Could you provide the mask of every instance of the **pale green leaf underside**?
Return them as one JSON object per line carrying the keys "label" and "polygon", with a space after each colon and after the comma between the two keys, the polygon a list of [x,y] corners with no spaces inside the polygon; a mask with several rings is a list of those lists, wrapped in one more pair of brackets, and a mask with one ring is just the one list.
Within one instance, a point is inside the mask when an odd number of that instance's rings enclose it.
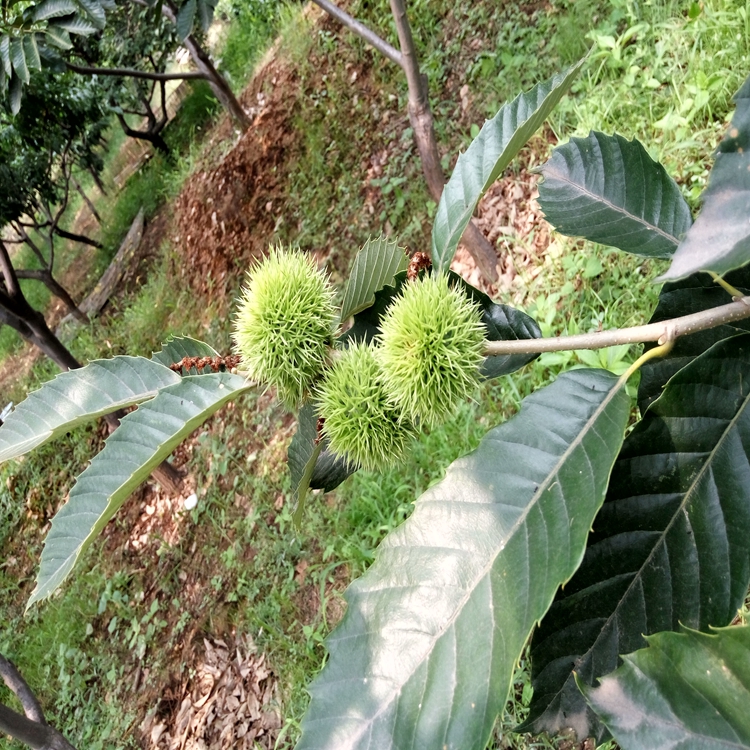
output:
{"label": "pale green leaf underside", "polygon": [[374,565],[347,589],[347,614],[327,642],[331,658],[310,689],[312,700],[297,750],[366,750],[454,748],[481,750],[505,701],[514,668],[531,629],[547,609],[558,586],[572,575],[579,563],[592,520],[603,499],[609,473],[622,442],[629,411],[629,400],[612,374],[599,370],[580,370],[562,375],[555,383],[526,399],[518,416],[489,432],[475,452],[451,464],[444,480],[421,496],[412,517],[383,540]]}
{"label": "pale green leaf underside", "polygon": [[656,748],[676,748],[693,750],[750,748],[750,626],[723,628],[707,634],[685,628],[681,633],[661,633],[647,638],[649,647],[624,657],[624,664],[609,676],[602,678],[598,688],[583,687],[590,705],[600,716],[622,748],[629,750],[652,750]]}
{"label": "pale green leaf underside", "polygon": [[465,153],[460,155],[452,175],[445,187],[439,203],[433,226],[432,239],[432,261],[437,270],[444,271],[449,268],[460,240],[482,195],[499,177],[515,156],[544,121],[567,91],[584,63],[585,58],[563,72],[542,83],[503,106],[495,117],[486,122]]}
{"label": "pale green leaf underside", "polygon": [[376,239],[368,239],[355,258],[345,290],[340,318],[342,323],[357,313],[373,304],[376,292],[387,285],[391,285],[396,274],[408,267],[408,259],[403,249],[399,247],[396,241],[382,236]]}
{"label": "pale green leaf underside", "polygon": [[22,39],[17,37],[10,38],[10,51],[14,72],[24,84],[28,84],[30,79],[30,75],[28,67]]}
{"label": "pale green leaf underside", "polygon": [[81,424],[119,409],[151,398],[161,389],[180,381],[180,376],[160,364],[140,357],[118,356],[107,360],[95,360],[82,368],[60,374],[27,397],[15,409],[0,428],[0,462],[17,457]]}
{"label": "pale green leaf underside", "polygon": [[135,488],[195,429],[223,405],[253,386],[243,378],[227,373],[183,377],[179,382],[160,391],[157,396],[123,418],[120,427],[112,433],[105,446],[79,478],[70,493],[69,500],[55,516],[43,550],[37,584],[27,606],[48,597],[66,578],[76,561]]}

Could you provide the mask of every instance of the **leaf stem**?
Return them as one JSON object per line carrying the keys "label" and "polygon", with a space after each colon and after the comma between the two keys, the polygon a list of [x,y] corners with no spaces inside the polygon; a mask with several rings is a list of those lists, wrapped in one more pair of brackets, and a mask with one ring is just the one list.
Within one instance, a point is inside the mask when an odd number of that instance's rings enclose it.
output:
{"label": "leaf stem", "polygon": [[316,444],[312,454],[308,460],[302,477],[297,488],[298,500],[297,506],[293,515],[293,521],[295,528],[299,531],[305,504],[305,500],[318,458],[322,452],[323,446],[322,440]]}
{"label": "leaf stem", "polygon": [[632,364],[620,378],[620,383],[624,385],[625,382],[649,360],[667,355],[672,349],[675,341],[674,337],[668,337],[664,343],[645,352]]}
{"label": "leaf stem", "polygon": [[709,275],[711,276],[715,283],[719,284],[726,291],[731,295],[733,299],[737,299],[743,296],[741,292],[723,279],[721,276],[712,271],[708,271]]}
{"label": "leaf stem", "polygon": [[545,338],[485,342],[484,356],[490,356],[584,349],[596,349],[620,345],[656,341],[662,344],[669,340],[750,317],[750,296],[740,296],[731,303],[677,318],[641,326],[576,335]]}

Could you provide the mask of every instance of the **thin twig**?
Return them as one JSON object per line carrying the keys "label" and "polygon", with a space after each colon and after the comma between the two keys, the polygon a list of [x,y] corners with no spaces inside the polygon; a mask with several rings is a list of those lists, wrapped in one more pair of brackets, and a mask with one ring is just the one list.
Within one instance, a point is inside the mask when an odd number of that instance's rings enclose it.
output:
{"label": "thin twig", "polygon": [[686,335],[750,317],[750,296],[736,297],[732,303],[696,313],[668,320],[641,326],[576,335],[545,338],[486,342],[484,352],[485,356],[562,351],[581,349],[596,349],[620,345],[657,341],[663,344],[668,338]]}

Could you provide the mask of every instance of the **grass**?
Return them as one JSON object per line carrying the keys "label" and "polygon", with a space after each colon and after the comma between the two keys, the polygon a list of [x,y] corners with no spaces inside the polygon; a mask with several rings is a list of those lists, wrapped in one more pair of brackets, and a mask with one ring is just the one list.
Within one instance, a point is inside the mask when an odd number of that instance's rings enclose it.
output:
{"label": "grass", "polygon": [[[200,633],[249,632],[281,678],[284,713],[283,748],[296,737],[306,705],[308,680],[324,663],[323,639],[342,610],[340,588],[371,565],[379,541],[410,514],[415,500],[455,458],[476,446],[486,430],[515,413],[522,399],[570,366],[589,363],[590,353],[546,354],[519,373],[490,382],[443,427],[422,435],[406,465],[380,474],[357,472],[334,493],[313,497],[301,535],[292,528],[290,487],[284,459],[291,428],[282,409],[261,393],[252,393],[202,427],[189,466],[199,489],[199,503],[178,543],[160,545],[154,556],[133,561],[108,559],[103,541],[96,544],[62,595],[27,619],[21,616],[47,516],[100,443],[93,430],[82,430],[27,457],[22,463],[0,466],[0,544],[14,544],[20,527],[26,559],[0,567],[0,648],[17,660],[53,717],[82,748],[135,745],[132,685],[135,662],[157,677],[173,667],[168,653],[194,623]],[[590,127],[639,137],[668,166],[692,201],[705,183],[707,157],[720,134],[747,59],[747,22],[744,3],[706,1],[697,19],[683,15],[681,3],[553,2],[549,10],[520,10],[517,4],[435,2],[414,4],[412,20],[432,92],[439,137],[450,162],[469,138],[470,126],[493,114],[502,102],[568,64],[594,44],[586,74],[551,121],[558,138],[585,134]],[[309,248],[330,248],[334,278],[341,279],[356,247],[387,226],[414,249],[427,241],[431,210],[408,129],[404,126],[405,82],[355,39],[344,55],[331,30],[315,30],[295,7],[280,10],[281,44],[296,63],[304,92],[295,125],[303,145],[292,169],[279,240]],[[540,321],[545,336],[636,324],[646,319],[659,291],[648,282],[661,268],[590,244],[555,238],[537,276],[523,276],[512,300]],[[227,350],[229,325],[211,306],[190,297],[173,284],[177,250],[165,245],[142,287],[125,299],[116,313],[82,331],[71,345],[80,359],[127,352],[147,354],[171,333],[192,335]],[[154,157],[107,208],[106,246],[111,253],[142,204],[150,215],[177,190],[200,154],[192,136],[205,130],[215,110],[211,95],[200,86],[183,106],[184,117],[166,134],[179,149],[192,149],[174,166]],[[253,6],[230,8],[222,64],[236,83],[246,79],[271,31],[253,26]],[[508,736],[530,702],[525,656],[513,678],[514,695],[489,747],[554,747],[553,741]],[[387,33],[391,29],[386,1],[352,3],[352,13]],[[382,172],[363,185],[360,162],[379,150],[388,152]],[[352,69],[372,70],[371,87],[355,100]],[[634,350],[615,350],[601,363],[617,371],[633,359]],[[457,91],[467,81],[475,101],[467,117],[460,114]],[[203,596],[190,600],[181,572],[200,585]],[[32,383],[49,379],[53,370],[46,362],[35,370]],[[365,206],[363,190],[377,190],[372,214]],[[142,596],[157,577],[159,598]],[[329,70],[321,87],[316,68]]]}

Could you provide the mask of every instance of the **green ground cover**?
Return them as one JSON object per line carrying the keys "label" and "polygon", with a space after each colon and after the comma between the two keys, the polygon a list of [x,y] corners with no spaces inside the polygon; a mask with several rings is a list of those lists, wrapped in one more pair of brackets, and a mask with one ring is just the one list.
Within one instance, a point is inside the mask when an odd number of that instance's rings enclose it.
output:
{"label": "green ground cover", "polygon": [[[16,464],[0,466],[0,544],[18,552],[0,562],[0,650],[16,660],[56,722],[80,748],[138,747],[132,685],[135,663],[148,668],[155,682],[175,668],[171,655],[186,632],[248,632],[279,675],[284,723],[278,747],[291,746],[307,703],[305,686],[324,660],[322,641],[341,609],[341,587],[368,567],[380,540],[410,513],[414,501],[455,458],[474,447],[486,430],[514,413],[522,399],[569,364],[599,364],[619,372],[634,359],[635,349],[545,355],[522,371],[486,384],[445,426],[422,435],[406,465],[380,474],[358,472],[333,493],[311,499],[301,534],[293,530],[289,508],[290,486],[283,459],[292,428],[282,408],[261,392],[252,394],[202,427],[189,465],[200,500],[177,544],[161,543],[156,558],[128,559],[111,554],[104,542],[95,545],[62,595],[22,617],[40,547],[40,525],[102,439],[94,428],[80,430]],[[551,120],[551,133],[563,140],[593,128],[639,138],[678,180],[693,206],[706,180],[709,157],[731,110],[730,97],[750,68],[747,3],[709,0],[701,4],[610,2],[560,0],[531,9],[510,4],[435,1],[412,4],[411,19],[431,89],[440,141],[452,157],[468,143],[473,130],[503,102],[594,48],[583,76]],[[269,40],[280,22],[282,50],[298,69],[304,95],[295,124],[304,149],[292,172],[279,239],[305,248],[334,246],[331,262],[334,278],[340,280],[357,245],[386,226],[413,248],[424,242],[433,206],[427,198],[409,131],[402,134],[380,178],[383,214],[362,215],[360,144],[385,139],[372,129],[374,109],[394,100],[405,110],[406,84],[384,63],[375,64],[373,97],[352,103],[350,66],[373,63],[372,53],[347,34],[345,51],[328,28],[315,31],[295,7],[282,10],[279,19],[256,20],[260,6],[227,7],[223,63],[237,86],[246,81],[260,46],[248,52],[248,40]],[[661,269],[657,263],[612,257],[608,249],[557,238],[540,264],[542,270],[509,293],[509,300],[539,320],[545,336],[636,324],[647,318],[659,291],[648,281]],[[147,280],[106,322],[95,322],[70,345],[81,360],[119,353],[148,354],[170,333],[196,336],[225,352],[230,346],[226,312],[181,290],[170,277],[175,249],[166,243]],[[176,193],[200,152],[192,136],[214,112],[210,98],[200,91],[172,132],[185,156],[172,166],[155,157],[107,208],[108,247],[113,248],[145,199],[150,213]],[[514,697],[490,744],[492,748],[556,746],[554,742],[508,735],[508,729],[522,719],[530,697],[523,659],[515,679]],[[350,12],[384,32],[391,28],[386,0],[352,2]],[[471,88],[477,121],[469,124],[456,117],[462,84]],[[189,598],[180,572],[194,577],[203,587],[203,597]],[[42,363],[19,391],[50,377],[54,368]],[[328,72],[323,88],[317,76],[322,59]],[[158,577],[159,597],[144,593]],[[18,589],[18,570],[27,575]]]}

